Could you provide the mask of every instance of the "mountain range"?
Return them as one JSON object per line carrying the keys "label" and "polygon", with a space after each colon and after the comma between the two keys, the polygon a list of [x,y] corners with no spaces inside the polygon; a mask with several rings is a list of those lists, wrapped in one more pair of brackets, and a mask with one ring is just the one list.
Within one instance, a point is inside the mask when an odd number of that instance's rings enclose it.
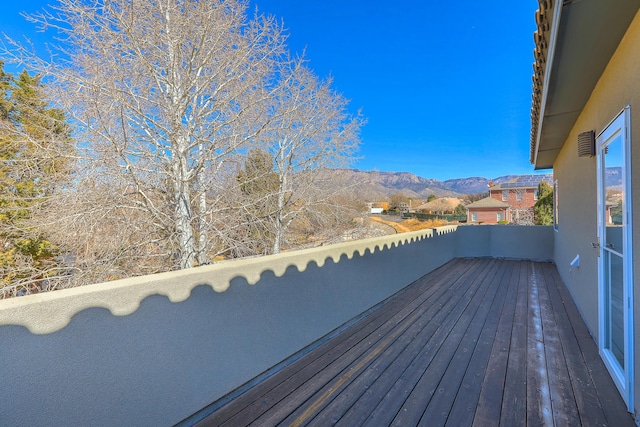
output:
{"label": "mountain range", "polygon": [[[495,178],[475,177],[452,179],[441,181],[434,179],[424,178],[408,172],[397,172],[363,171],[356,169],[339,169],[332,172],[339,175],[340,181],[352,183],[355,192],[363,199],[372,200],[388,197],[399,192],[410,198],[425,199],[432,194],[438,197],[458,197],[468,194],[474,194],[486,192],[490,181],[499,184],[519,177],[522,175],[508,175]],[[552,174],[536,175],[550,182],[552,181]]]}

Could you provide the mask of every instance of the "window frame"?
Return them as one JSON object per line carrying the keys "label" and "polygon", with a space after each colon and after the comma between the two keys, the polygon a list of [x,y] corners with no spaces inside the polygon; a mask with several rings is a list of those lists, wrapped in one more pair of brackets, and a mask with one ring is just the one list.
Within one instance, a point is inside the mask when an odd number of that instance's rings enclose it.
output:
{"label": "window frame", "polygon": [[559,227],[559,223],[558,200],[558,180],[556,179],[553,183],[553,227],[555,231],[558,231]]}

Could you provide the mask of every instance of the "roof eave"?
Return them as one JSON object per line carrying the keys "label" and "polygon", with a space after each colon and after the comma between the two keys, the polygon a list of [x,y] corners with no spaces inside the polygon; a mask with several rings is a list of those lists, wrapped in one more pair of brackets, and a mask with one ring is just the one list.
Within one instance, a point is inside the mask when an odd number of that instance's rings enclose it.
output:
{"label": "roof eave", "polygon": [[[535,166],[535,170],[552,168],[552,165],[540,167],[538,164],[538,154],[540,147],[542,128],[548,93],[549,81],[553,64],[553,60],[557,41],[559,24],[562,12],[562,5],[556,0],[553,6],[553,0],[546,1],[544,0],[539,0],[539,8],[536,12],[536,20],[538,24],[538,28],[536,33],[540,36],[535,36],[536,46],[534,53],[536,60],[534,64],[534,80],[533,91],[534,89],[532,112],[532,122],[534,117],[536,82],[536,70],[542,71],[542,82],[538,81],[538,84],[542,83],[541,92],[540,106],[537,114],[539,118],[536,123],[535,144],[532,148],[530,161]],[[548,21],[548,14],[544,12],[552,7],[552,20],[550,24]],[[546,41],[546,37],[549,37],[548,46],[546,52],[544,45]],[[537,66],[539,61],[544,61],[544,67]]]}
{"label": "roof eave", "polygon": [[549,8],[552,0],[539,0],[540,8],[536,13],[538,29],[534,34],[536,42],[532,97],[530,159],[536,170],[552,168],[556,158],[581,112],[640,6],[640,0],[553,0],[553,11],[550,19]]}

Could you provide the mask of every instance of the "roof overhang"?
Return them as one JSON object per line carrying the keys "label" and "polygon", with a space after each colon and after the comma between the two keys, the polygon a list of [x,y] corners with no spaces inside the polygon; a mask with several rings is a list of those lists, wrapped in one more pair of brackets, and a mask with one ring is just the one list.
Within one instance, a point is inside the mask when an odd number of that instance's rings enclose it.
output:
{"label": "roof overhang", "polygon": [[539,30],[533,35],[536,42],[534,72],[531,142],[531,161],[537,170],[551,168],[569,133],[589,98],[595,86],[634,17],[640,7],[640,0],[553,0],[539,0],[540,8],[536,15]]}

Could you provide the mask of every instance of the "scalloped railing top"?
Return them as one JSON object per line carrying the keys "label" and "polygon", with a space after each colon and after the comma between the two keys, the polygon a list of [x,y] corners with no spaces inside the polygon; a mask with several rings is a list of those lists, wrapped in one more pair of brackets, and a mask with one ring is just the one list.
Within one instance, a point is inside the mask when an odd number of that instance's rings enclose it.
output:
{"label": "scalloped railing top", "polygon": [[52,333],[65,327],[74,315],[85,309],[100,307],[108,309],[113,315],[122,316],[130,314],[136,311],[143,299],[152,295],[163,295],[173,302],[185,301],[197,285],[209,285],[217,292],[225,292],[234,278],[243,277],[252,285],[258,282],[263,272],[271,271],[278,277],[282,276],[290,266],[294,266],[302,273],[312,261],[321,267],[329,257],[337,263],[344,254],[350,260],[357,251],[362,256],[368,251],[383,250],[455,231],[458,226],[447,226],[437,228],[337,244],[261,257],[224,261],[211,265],[198,267],[191,269],[137,277],[50,292],[0,300],[0,325],[23,325],[35,334]]}

